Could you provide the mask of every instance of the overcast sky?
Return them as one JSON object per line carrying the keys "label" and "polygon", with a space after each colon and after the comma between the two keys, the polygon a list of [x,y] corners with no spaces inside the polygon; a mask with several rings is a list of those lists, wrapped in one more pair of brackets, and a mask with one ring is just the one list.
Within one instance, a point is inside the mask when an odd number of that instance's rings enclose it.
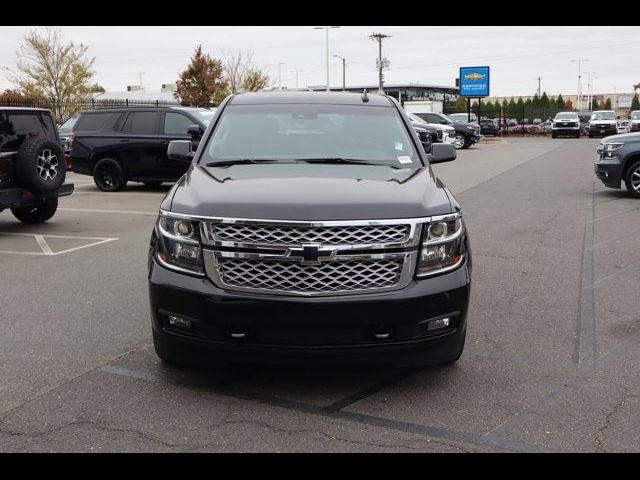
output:
{"label": "overcast sky", "polygon": [[[392,36],[384,42],[383,56],[391,61],[391,69],[385,73],[387,83],[417,83],[454,86],[459,66],[491,65],[492,69],[492,96],[532,95],[537,89],[537,77],[542,75],[542,89],[552,94],[576,94],[578,66],[572,59],[587,58],[582,71],[593,71],[595,93],[631,92],[633,84],[640,83],[640,64],[638,60],[640,32],[636,26],[508,26],[370,26],[344,26],[330,31],[330,53],[348,58],[347,85],[377,84],[376,70],[377,44],[367,36],[378,31]],[[231,50],[253,51],[254,64],[267,70],[277,84],[279,63],[286,63],[281,68],[283,86],[295,87],[295,70],[299,70],[299,86],[325,85],[325,33],[310,26],[257,27],[229,26],[188,27],[168,26],[69,26],[61,27],[66,39],[88,44],[90,55],[95,57],[96,81],[110,91],[124,91],[127,85],[137,84],[143,71],[143,82],[149,91],[159,91],[161,83],[174,83],[178,73],[186,67],[196,45],[201,43],[206,52],[219,57]],[[36,27],[4,26],[0,51],[0,67],[15,68],[17,49],[25,33]],[[331,84],[338,87],[342,81],[341,60],[331,58]],[[0,72],[0,90],[12,87],[3,68]]]}

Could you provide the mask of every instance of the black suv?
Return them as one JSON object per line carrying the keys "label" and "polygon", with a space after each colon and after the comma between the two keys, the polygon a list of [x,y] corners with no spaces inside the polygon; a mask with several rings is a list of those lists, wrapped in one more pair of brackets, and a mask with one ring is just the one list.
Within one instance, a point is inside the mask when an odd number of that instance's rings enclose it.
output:
{"label": "black suv", "polygon": [[471,253],[461,208],[447,188],[436,178],[430,164],[456,159],[452,145],[433,144],[431,155],[425,153],[406,113],[396,101],[388,96],[321,92],[242,93],[228,98],[221,106],[195,153],[189,140],[170,142],[169,157],[187,162],[189,169],[164,198],[150,242],[148,275],[153,337],[157,354],[166,361],[179,363],[280,362],[285,357],[311,363],[338,362],[413,364],[438,364],[455,362],[463,352],[471,278]]}
{"label": "black suv", "polygon": [[601,180],[605,186],[609,188],[620,189],[623,181],[629,193],[636,198],[640,198],[640,133],[633,133],[607,137],[600,144],[597,151],[598,158],[595,164],[595,171],[597,178]]}
{"label": "black suv", "polygon": [[477,124],[465,122],[455,122],[446,115],[438,113],[420,113],[414,112],[415,115],[421,118],[428,123],[435,124],[442,124],[452,126],[455,130],[455,136],[454,147],[457,149],[466,149],[481,140],[480,128]]}
{"label": "black suv", "polygon": [[71,147],[70,159],[72,170],[76,173],[93,176],[96,184],[102,191],[109,192],[122,190],[129,180],[144,183],[150,186],[155,186],[167,181],[174,182],[186,172],[186,164],[167,158],[167,147],[170,141],[180,139],[192,139],[195,146],[216,111],[200,108],[176,107],[129,107],[96,110],[81,112],[70,136],[67,142]]}
{"label": "black suv", "polygon": [[73,191],[73,184],[64,183],[65,177],[64,155],[61,147],[56,125],[51,111],[42,109],[24,108],[4,108],[0,109],[0,211],[9,208],[17,219],[26,224],[41,223],[50,219],[57,210],[59,196],[70,195]]}

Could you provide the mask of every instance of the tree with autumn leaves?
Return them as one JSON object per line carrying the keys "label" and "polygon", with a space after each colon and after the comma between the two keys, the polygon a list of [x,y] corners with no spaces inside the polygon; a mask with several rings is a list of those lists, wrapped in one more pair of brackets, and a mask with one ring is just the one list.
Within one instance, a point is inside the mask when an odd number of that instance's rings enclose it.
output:
{"label": "tree with autumn leaves", "polygon": [[224,61],[214,58],[203,52],[201,44],[196,49],[189,66],[179,76],[174,94],[175,98],[180,100],[185,105],[203,105],[219,104],[225,97],[242,89],[253,91],[258,91],[268,86],[271,82],[269,75],[265,72],[253,66],[251,62],[251,54],[229,54]]}

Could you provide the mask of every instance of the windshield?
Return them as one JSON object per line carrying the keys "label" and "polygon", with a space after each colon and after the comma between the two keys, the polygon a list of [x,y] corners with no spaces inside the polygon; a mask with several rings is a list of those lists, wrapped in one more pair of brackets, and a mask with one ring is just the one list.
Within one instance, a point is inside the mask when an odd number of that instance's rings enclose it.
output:
{"label": "windshield", "polygon": [[569,112],[565,112],[567,113],[558,113],[555,118],[555,120],[579,120],[579,118],[577,114]]}
{"label": "windshield", "polygon": [[421,124],[428,124],[426,121],[414,114],[409,112],[407,112],[408,115],[412,122],[418,123]]}
{"label": "windshield", "polygon": [[240,161],[249,162],[270,161],[290,163],[300,161],[327,161],[346,160],[398,167],[408,167],[422,165],[412,139],[395,108],[352,105],[300,104],[264,104],[259,105],[231,105],[225,109],[204,151],[201,163],[215,165],[214,163]]}
{"label": "windshield", "polygon": [[632,111],[631,118],[633,120],[640,120],[640,111],[634,111],[633,113]]}
{"label": "windshield", "polygon": [[[453,114],[449,115],[449,118],[455,122],[468,122],[469,118],[468,114],[463,113],[461,114]],[[475,116],[471,114],[471,121],[475,121]]]}
{"label": "windshield", "polygon": [[616,116],[614,112],[596,112],[592,114],[591,119],[592,120],[616,120]]}
{"label": "windshield", "polygon": [[77,122],[79,117],[79,114],[75,116],[70,118],[59,127],[60,130],[71,130]]}
{"label": "windshield", "polygon": [[194,109],[188,111],[198,119],[207,127],[211,121],[217,110],[217,109]]}

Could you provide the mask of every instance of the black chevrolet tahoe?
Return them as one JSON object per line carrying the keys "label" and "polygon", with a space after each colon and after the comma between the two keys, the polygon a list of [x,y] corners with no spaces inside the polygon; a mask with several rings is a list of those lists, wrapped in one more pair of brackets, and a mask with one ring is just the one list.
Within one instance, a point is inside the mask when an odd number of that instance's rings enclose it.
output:
{"label": "black chevrolet tahoe", "polygon": [[149,186],[156,186],[164,182],[174,182],[184,174],[187,168],[184,162],[175,161],[168,158],[166,152],[170,141],[191,138],[196,144],[216,111],[207,109],[174,106],[168,107],[124,107],[81,112],[72,128],[72,132],[67,141],[71,149],[70,158],[71,168],[75,173],[93,176],[96,185],[101,191],[112,192],[124,189],[128,181],[141,182]]}
{"label": "black chevrolet tahoe", "polygon": [[188,171],[165,196],[150,242],[148,279],[153,338],[157,355],[169,363],[202,364],[274,362],[349,363],[381,363],[399,365],[447,364],[457,361],[464,348],[471,277],[471,251],[460,205],[432,171],[431,163],[456,159],[452,145],[433,144],[431,154],[425,153],[407,115],[394,98],[378,95],[320,92],[239,93],[224,100],[194,153],[190,141],[171,141],[168,156],[190,163]]}
{"label": "black chevrolet tahoe", "polygon": [[598,156],[595,165],[595,173],[598,179],[600,179],[607,188],[620,189],[623,182],[631,195],[636,198],[640,198],[640,133],[632,133],[630,134],[616,135],[605,138],[599,145],[597,152]]}
{"label": "black chevrolet tahoe", "polygon": [[0,112],[0,210],[9,209],[17,219],[26,224],[33,224],[45,222],[55,215],[58,205],[58,197],[70,195],[75,187],[70,183],[65,183],[65,173],[64,154],[61,146],[57,128],[50,110],[30,108],[19,108],[1,107]]}

